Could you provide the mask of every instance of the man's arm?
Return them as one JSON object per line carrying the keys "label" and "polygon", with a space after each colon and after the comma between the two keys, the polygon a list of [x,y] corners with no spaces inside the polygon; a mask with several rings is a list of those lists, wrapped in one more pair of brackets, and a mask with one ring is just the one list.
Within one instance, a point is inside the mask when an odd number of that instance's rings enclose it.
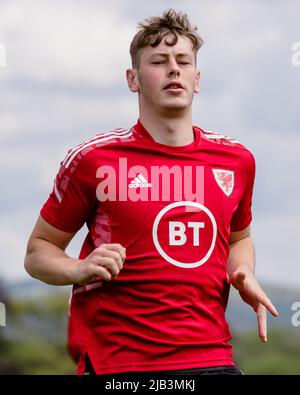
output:
{"label": "man's arm", "polygon": [[255,277],[255,251],[250,232],[250,226],[241,231],[240,232],[231,232],[229,240],[230,251],[227,263],[227,271],[232,285],[239,291],[240,295],[244,301],[253,307],[257,315],[259,336],[263,342],[267,342],[267,331],[266,308],[274,316],[278,316],[278,313],[275,308],[258,283]]}
{"label": "man's arm", "polygon": [[85,284],[97,279],[110,281],[112,277],[116,277],[122,268],[125,257],[125,249],[119,244],[103,244],[94,250],[89,256],[82,260],[70,258],[64,251],[75,234],[61,231],[49,224],[40,215],[28,242],[24,265],[26,270],[31,276],[51,285],[60,285]]}
{"label": "man's arm", "polygon": [[250,231],[250,226],[241,231],[235,232],[231,232],[229,240],[230,252],[227,263],[227,271],[230,277],[237,269],[255,273],[255,251],[253,243],[251,238]]}

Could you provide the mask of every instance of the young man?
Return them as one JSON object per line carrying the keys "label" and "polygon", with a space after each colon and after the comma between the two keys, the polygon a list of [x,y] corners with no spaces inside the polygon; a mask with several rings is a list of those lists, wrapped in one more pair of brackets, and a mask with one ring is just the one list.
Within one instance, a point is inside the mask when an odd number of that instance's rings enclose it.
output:
{"label": "young man", "polygon": [[[255,279],[254,270],[254,249],[250,234],[251,203],[255,169],[254,159],[251,153],[234,139],[192,126],[192,102],[194,93],[199,93],[200,74],[196,67],[196,55],[203,41],[190,24],[186,15],[168,9],[161,17],[154,17],[142,23],[131,44],[132,68],[126,71],[129,89],[139,95],[139,118],[137,124],[128,130],[117,129],[108,133],[101,133],[70,150],[62,163],[51,194],[44,206],[28,243],[25,266],[30,275],[49,284],[60,285],[73,284],[69,324],[69,350],[78,365],[77,373],[82,374],[87,370],[101,375],[140,372],[171,372],[179,374],[241,374],[232,361],[231,335],[225,318],[230,282],[238,289],[242,298],[255,310],[258,318],[259,335],[262,341],[267,341],[266,308],[276,317],[276,310]],[[78,259],[71,258],[64,252],[71,239],[85,222],[89,230]]]}

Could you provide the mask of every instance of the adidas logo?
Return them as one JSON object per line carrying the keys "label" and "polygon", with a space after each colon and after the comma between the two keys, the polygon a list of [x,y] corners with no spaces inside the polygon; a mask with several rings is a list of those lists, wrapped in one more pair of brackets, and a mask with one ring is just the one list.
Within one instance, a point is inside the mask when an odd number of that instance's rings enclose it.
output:
{"label": "adidas logo", "polygon": [[147,181],[143,176],[144,175],[139,174],[129,183],[128,187],[131,188],[136,188],[140,187],[141,188],[145,188],[152,187],[152,184]]}

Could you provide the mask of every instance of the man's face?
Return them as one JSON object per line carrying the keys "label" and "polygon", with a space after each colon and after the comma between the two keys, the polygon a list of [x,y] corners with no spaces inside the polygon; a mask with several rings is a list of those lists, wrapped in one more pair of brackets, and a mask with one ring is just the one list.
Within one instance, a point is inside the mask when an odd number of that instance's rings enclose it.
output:
{"label": "man's face", "polygon": [[172,111],[190,108],[192,103],[193,94],[199,92],[199,81],[200,75],[196,68],[195,56],[191,42],[187,37],[179,35],[176,45],[172,46],[168,46],[165,41],[169,42],[172,37],[166,36],[157,47],[148,46],[140,50],[140,58],[139,65],[136,69],[132,70],[132,78],[127,79],[131,90],[139,93],[139,100],[140,104],[144,109],[151,108],[160,111]]}

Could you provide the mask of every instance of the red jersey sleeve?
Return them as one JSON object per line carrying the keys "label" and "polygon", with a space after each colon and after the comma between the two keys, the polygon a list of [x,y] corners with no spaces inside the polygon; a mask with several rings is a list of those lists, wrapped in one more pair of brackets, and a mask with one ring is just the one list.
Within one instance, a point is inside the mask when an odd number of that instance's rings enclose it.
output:
{"label": "red jersey sleeve", "polygon": [[242,174],[242,178],[244,182],[243,194],[235,211],[232,217],[230,225],[231,227],[231,231],[240,231],[244,229],[251,223],[252,217],[252,198],[254,185],[255,175],[255,160],[252,154],[248,151],[245,151],[249,154],[245,157],[243,157],[243,163],[241,166]]}
{"label": "red jersey sleeve", "polygon": [[96,177],[96,171],[91,150],[86,153],[82,152],[75,157],[72,161],[68,161],[68,155],[61,164],[59,171],[54,181],[53,189],[48,199],[43,206],[40,213],[44,220],[60,230],[73,233],[78,231],[90,217],[96,203],[96,191],[95,187]]}

